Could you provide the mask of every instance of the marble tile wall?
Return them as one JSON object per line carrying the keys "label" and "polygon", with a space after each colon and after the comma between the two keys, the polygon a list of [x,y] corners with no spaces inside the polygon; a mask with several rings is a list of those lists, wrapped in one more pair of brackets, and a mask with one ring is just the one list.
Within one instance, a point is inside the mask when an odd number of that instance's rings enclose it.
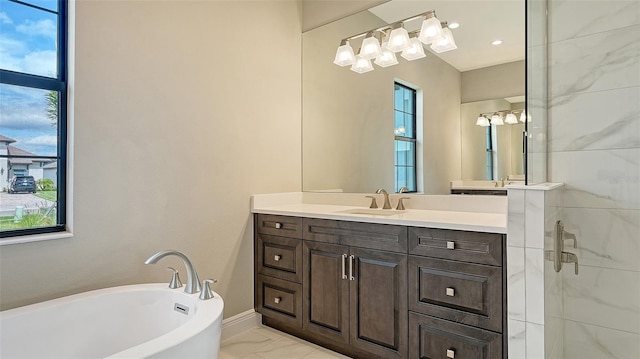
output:
{"label": "marble tile wall", "polygon": [[549,61],[548,180],[565,183],[562,199],[563,204],[561,214],[567,230],[576,234],[579,242],[576,250],[580,263],[579,277],[568,271],[562,272],[564,357],[568,359],[577,358],[640,358],[640,0],[587,1],[583,0],[549,0]]}

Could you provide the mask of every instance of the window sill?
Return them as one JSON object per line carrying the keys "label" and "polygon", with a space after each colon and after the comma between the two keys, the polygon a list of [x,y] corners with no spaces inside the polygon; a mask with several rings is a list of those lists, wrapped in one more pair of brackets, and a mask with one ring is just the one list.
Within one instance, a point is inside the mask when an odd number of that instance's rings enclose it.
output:
{"label": "window sill", "polygon": [[65,232],[59,232],[43,234],[29,235],[22,236],[10,238],[0,239],[0,246],[26,243],[43,241],[50,240],[68,238],[72,238],[74,233],[67,231]]}

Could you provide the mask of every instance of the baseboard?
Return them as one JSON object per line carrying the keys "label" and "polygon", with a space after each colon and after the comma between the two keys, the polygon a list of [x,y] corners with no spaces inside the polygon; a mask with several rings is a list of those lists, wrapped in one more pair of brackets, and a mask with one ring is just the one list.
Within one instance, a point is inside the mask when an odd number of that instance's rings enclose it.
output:
{"label": "baseboard", "polygon": [[261,315],[252,309],[247,311],[243,312],[229,318],[224,319],[222,323],[222,331],[221,342],[231,337],[250,329],[261,325]]}

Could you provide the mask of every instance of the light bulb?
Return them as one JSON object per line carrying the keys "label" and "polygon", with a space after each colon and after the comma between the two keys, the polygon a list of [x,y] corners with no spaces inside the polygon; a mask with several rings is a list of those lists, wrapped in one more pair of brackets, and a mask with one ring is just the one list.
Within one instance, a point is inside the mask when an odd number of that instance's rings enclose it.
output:
{"label": "light bulb", "polygon": [[381,67],[386,67],[398,64],[398,61],[396,56],[394,52],[390,51],[388,48],[388,43],[384,42],[382,46],[382,51],[380,55],[378,56],[374,62],[377,65]]}
{"label": "light bulb", "polygon": [[362,73],[368,72],[373,70],[373,67],[370,60],[362,57],[361,56],[357,56],[355,61],[351,68],[352,71],[356,72],[361,74]]}
{"label": "light bulb", "polygon": [[381,49],[379,41],[374,37],[371,31],[364,40],[363,40],[360,51],[358,55],[366,59],[373,59],[377,57],[381,53]]}
{"label": "light bulb", "polygon": [[345,66],[352,65],[355,61],[355,56],[354,52],[352,48],[346,40],[343,40],[337,50],[336,55],[334,60],[334,64],[341,66]]}
{"label": "light bulb", "polygon": [[421,58],[426,57],[422,43],[415,37],[410,40],[410,47],[403,50],[401,56],[406,59],[410,61]]}
{"label": "light bulb", "polygon": [[518,119],[517,118],[513,113],[508,113],[510,114],[507,114],[505,119],[505,123],[510,124],[514,124],[518,123]]}
{"label": "light bulb", "polygon": [[440,53],[457,49],[457,45],[456,45],[454,40],[453,35],[450,29],[444,26],[443,31],[443,36],[431,44],[431,49],[437,53]]}
{"label": "light bulb", "polygon": [[490,126],[490,122],[489,121],[486,117],[482,116],[479,116],[476,122],[476,125],[484,127],[486,127]]}
{"label": "light bulb", "polygon": [[442,27],[440,21],[437,19],[434,11],[433,11],[426,14],[426,18],[423,22],[421,28],[419,37],[418,37],[421,42],[428,45],[432,43],[438,39],[443,35]]}
{"label": "light bulb", "polygon": [[498,115],[499,114],[494,114],[491,118],[491,125],[504,125],[504,120],[503,122],[502,116]]}
{"label": "light bulb", "polygon": [[410,39],[407,31],[402,26],[392,30],[389,36],[387,47],[390,51],[397,52],[401,51],[405,49],[410,46]]}

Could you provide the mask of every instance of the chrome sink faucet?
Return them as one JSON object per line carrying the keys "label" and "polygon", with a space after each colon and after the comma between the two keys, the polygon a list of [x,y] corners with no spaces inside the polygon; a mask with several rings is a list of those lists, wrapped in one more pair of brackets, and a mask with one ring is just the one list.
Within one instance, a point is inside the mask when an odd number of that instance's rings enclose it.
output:
{"label": "chrome sink faucet", "polygon": [[187,274],[187,281],[186,286],[184,291],[189,294],[197,293],[201,291],[201,285],[196,271],[193,265],[187,256],[180,252],[173,250],[165,250],[157,253],[148,258],[144,263],[147,264],[154,264],[166,256],[176,256],[180,258],[183,262],[186,268]]}
{"label": "chrome sink faucet", "polygon": [[376,194],[383,194],[384,196],[384,200],[383,209],[391,209],[391,205],[389,199],[389,195],[387,191],[385,189],[381,188],[376,191]]}

